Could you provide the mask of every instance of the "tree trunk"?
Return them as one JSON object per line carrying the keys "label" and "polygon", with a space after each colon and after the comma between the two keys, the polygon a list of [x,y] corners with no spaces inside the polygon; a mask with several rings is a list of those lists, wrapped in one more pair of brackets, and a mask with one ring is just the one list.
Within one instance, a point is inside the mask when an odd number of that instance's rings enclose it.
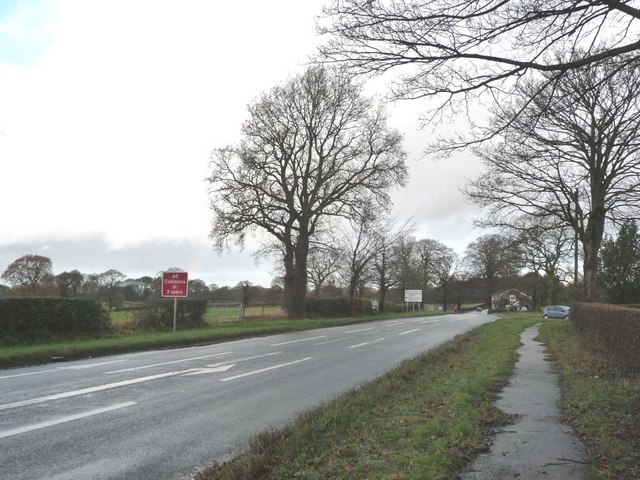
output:
{"label": "tree trunk", "polygon": [[539,271],[535,269],[534,274],[534,278],[532,292],[531,301],[531,305],[527,306],[529,310],[537,310],[538,306],[538,287],[540,278]]}
{"label": "tree trunk", "polygon": [[598,194],[592,193],[594,200],[594,204],[584,237],[582,240],[584,257],[583,272],[583,296],[582,300],[586,302],[595,302],[597,295],[597,276],[599,251],[604,233],[605,215],[605,209],[601,206],[603,202],[597,202]]}
{"label": "tree trunk", "polygon": [[378,312],[383,314],[384,310],[384,307],[386,298],[387,288],[382,286],[380,286],[378,298],[379,304],[379,308]]}
{"label": "tree trunk", "polygon": [[284,282],[284,303],[285,309],[289,318],[293,318],[293,297],[295,273],[294,264],[294,257],[293,250],[290,246],[286,246],[285,254],[283,260],[285,269]]}
{"label": "tree trunk", "polygon": [[554,285],[555,281],[555,275],[547,273],[544,280],[544,289],[543,302],[545,305],[556,304],[556,297]]}
{"label": "tree trunk", "polygon": [[497,287],[497,278],[486,278],[486,287],[485,298],[484,302],[488,309],[492,308],[492,295],[497,292],[495,291]]}
{"label": "tree trunk", "polygon": [[291,304],[290,317],[298,319],[304,318],[306,313],[307,276],[307,262],[309,247],[309,236],[306,228],[301,226],[295,250],[295,257],[294,274]]}
{"label": "tree trunk", "polygon": [[354,279],[352,279],[349,286],[349,296],[350,314],[352,315],[355,313],[354,304],[355,293],[357,286],[353,280]]}
{"label": "tree trunk", "polygon": [[583,296],[582,300],[586,302],[592,302],[596,300],[597,284],[597,271],[598,259],[597,248],[590,242],[585,242],[583,250],[585,255],[583,269],[583,273],[584,277],[583,282]]}

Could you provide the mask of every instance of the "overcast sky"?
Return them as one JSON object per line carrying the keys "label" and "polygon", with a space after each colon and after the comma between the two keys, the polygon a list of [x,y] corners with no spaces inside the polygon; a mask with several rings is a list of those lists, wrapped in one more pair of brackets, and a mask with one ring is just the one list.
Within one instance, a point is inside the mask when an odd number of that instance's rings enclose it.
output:
{"label": "overcast sky", "polygon": [[[135,0],[0,0],[0,192],[0,273],[15,259],[25,254],[45,255],[52,259],[54,274],[76,269],[84,273],[98,273],[114,268],[131,278],[154,274],[171,267],[180,267],[209,284],[234,285],[242,279],[268,286],[273,275],[270,262],[255,264],[250,247],[219,256],[208,239],[211,218],[205,181],[211,149],[238,141],[240,125],[246,116],[246,106],[261,93],[301,71],[320,40],[314,31],[315,17],[320,13],[324,0],[247,0],[242,2]],[[394,215],[416,221],[418,238],[436,238],[462,254],[467,244],[482,233],[471,227],[476,210],[465,204],[458,188],[481,171],[479,163],[468,152],[438,163],[421,157],[431,132],[418,130],[418,117],[424,106],[414,101],[390,106],[391,123],[404,134],[410,172],[409,186],[393,193]]]}

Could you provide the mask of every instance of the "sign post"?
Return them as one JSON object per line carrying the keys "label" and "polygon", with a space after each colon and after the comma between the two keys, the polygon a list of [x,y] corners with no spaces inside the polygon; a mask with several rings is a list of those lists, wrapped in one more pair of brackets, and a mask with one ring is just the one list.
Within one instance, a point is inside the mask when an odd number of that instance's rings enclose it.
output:
{"label": "sign post", "polygon": [[174,298],[173,319],[173,333],[177,332],[176,331],[177,303],[177,298],[186,298],[188,295],[188,272],[162,272],[162,297],[170,297]]}

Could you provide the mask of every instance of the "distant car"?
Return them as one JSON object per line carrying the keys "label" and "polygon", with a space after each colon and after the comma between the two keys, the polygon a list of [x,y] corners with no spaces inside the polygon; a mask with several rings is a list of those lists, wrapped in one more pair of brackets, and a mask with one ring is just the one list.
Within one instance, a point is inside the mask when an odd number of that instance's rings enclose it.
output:
{"label": "distant car", "polygon": [[556,306],[548,306],[544,307],[543,318],[560,318],[565,319],[569,317],[570,313],[570,306],[554,305]]}

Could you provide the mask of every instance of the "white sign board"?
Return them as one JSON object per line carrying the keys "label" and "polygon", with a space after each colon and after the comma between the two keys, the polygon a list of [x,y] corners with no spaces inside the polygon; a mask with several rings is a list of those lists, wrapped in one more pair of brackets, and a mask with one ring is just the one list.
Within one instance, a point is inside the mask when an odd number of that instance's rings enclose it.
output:
{"label": "white sign board", "polygon": [[405,303],[421,303],[422,301],[422,290],[405,290]]}

